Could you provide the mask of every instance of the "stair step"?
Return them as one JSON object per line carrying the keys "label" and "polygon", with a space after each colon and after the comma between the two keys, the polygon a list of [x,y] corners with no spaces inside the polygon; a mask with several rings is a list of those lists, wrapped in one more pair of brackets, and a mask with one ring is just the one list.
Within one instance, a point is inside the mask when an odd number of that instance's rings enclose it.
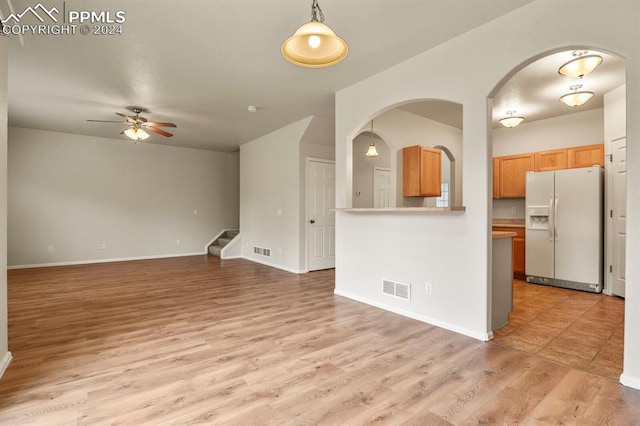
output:
{"label": "stair step", "polygon": [[225,232],[225,237],[231,239],[235,238],[239,233],[239,231],[237,230],[229,230]]}
{"label": "stair step", "polygon": [[220,257],[222,247],[221,247],[217,245],[211,245],[213,246],[209,246],[209,252],[210,254],[215,256]]}
{"label": "stair step", "polygon": [[227,245],[227,244],[233,239],[229,238],[220,237],[219,239],[218,237],[217,243],[221,248]]}

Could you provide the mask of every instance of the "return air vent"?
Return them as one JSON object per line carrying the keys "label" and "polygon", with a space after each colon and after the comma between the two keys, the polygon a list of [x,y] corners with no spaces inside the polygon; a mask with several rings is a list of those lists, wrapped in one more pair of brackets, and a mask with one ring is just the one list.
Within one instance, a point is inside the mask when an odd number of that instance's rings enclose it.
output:
{"label": "return air vent", "polygon": [[258,254],[263,256],[270,257],[270,249],[258,247],[254,246],[254,254]]}
{"label": "return air vent", "polygon": [[383,280],[383,293],[406,300],[410,300],[410,292],[411,286],[408,284],[390,281],[388,280]]}

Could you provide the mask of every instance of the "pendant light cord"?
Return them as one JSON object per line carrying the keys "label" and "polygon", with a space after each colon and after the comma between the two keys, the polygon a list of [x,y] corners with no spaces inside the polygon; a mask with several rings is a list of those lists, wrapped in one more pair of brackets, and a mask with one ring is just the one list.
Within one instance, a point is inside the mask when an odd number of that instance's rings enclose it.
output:
{"label": "pendant light cord", "polygon": [[318,0],[313,0],[312,5],[311,21],[314,22],[324,22],[324,16],[318,4]]}

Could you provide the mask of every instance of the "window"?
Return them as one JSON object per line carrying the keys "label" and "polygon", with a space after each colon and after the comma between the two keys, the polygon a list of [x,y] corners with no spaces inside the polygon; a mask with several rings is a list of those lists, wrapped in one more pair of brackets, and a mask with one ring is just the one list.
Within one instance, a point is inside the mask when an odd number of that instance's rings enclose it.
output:
{"label": "window", "polygon": [[441,196],[436,199],[436,206],[439,207],[448,207],[449,205],[449,183],[447,182],[442,182],[441,185]]}

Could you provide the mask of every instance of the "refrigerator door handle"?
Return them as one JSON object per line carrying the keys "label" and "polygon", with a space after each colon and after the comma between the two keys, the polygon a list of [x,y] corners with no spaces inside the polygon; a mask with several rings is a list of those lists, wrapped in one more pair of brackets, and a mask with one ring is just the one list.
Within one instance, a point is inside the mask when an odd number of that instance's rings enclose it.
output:
{"label": "refrigerator door handle", "polygon": [[554,231],[555,241],[558,241],[558,225],[557,227],[558,221],[558,205],[559,199],[558,201],[557,193],[555,197],[554,212],[554,218],[553,223]]}
{"label": "refrigerator door handle", "polygon": [[548,219],[549,221],[548,225],[549,235],[549,240],[553,241],[555,236],[554,237],[555,229],[555,218],[554,211],[553,206],[554,208],[553,202],[554,200],[552,195],[549,200],[549,215]]}

